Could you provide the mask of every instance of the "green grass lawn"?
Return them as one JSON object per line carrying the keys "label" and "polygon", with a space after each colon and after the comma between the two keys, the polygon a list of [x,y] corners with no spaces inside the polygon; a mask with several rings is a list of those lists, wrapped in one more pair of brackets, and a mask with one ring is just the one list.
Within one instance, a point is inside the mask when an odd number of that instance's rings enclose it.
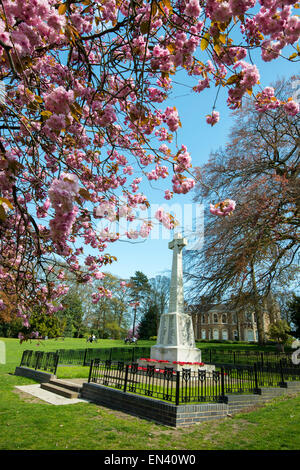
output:
{"label": "green grass lawn", "polygon": [[[23,350],[31,350],[54,351],[61,349],[74,349],[97,348],[113,348],[118,347],[127,348],[131,348],[134,346],[125,345],[123,340],[112,340],[108,339],[100,340],[96,343],[87,343],[85,338],[74,338],[42,340],[41,341],[33,340],[21,343],[17,339],[11,338],[0,338],[6,344],[6,364],[8,367],[11,363],[19,365],[22,356]],[[264,346],[262,347],[255,344],[243,343],[242,342],[229,344],[223,343],[213,343],[199,342],[195,344],[201,349],[213,348],[218,349],[243,350],[275,351],[275,346]],[[138,347],[151,347],[156,342],[143,340],[138,342]]]}
{"label": "green grass lawn", "polygon": [[[85,348],[87,344],[85,340],[69,339],[62,341],[49,340],[36,347],[36,341],[21,344],[15,339],[2,339],[6,346],[6,363],[0,365],[0,450],[7,450],[176,450],[300,450],[300,396],[292,398],[281,398],[273,401],[264,407],[223,420],[194,425],[183,429],[175,429],[147,421],[90,403],[80,403],[72,405],[56,406],[43,402],[31,396],[20,393],[14,386],[34,383],[34,381],[13,375],[16,366],[19,365],[23,350],[38,348],[48,351],[66,348]],[[60,367],[58,377],[78,377],[89,369],[76,366]],[[125,346],[121,341],[104,340],[89,346],[94,347],[104,347]],[[139,346],[150,345],[146,344],[141,342]]]}

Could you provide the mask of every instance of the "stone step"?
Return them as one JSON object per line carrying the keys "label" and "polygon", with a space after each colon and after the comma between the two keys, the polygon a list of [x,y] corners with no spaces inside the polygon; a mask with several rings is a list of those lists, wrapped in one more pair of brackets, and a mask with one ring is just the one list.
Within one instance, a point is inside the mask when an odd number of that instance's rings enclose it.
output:
{"label": "stone step", "polygon": [[238,408],[248,406],[253,406],[258,404],[261,403],[261,399],[260,401],[253,401],[237,402],[229,403],[228,405],[230,409],[234,408]]}
{"label": "stone step", "polygon": [[300,381],[297,383],[294,382],[292,383],[287,382],[287,388],[295,388],[300,389]]}
{"label": "stone step", "polygon": [[60,379],[55,378],[50,380],[49,383],[54,385],[60,387],[70,390],[74,392],[80,393],[82,388],[82,386],[78,384],[68,381]]}
{"label": "stone step", "polygon": [[62,396],[66,398],[71,398],[69,399],[77,398],[79,397],[79,393],[75,391],[65,388],[61,386],[55,385],[51,383],[42,383],[41,386],[42,389],[46,390],[58,395]]}
{"label": "stone step", "polygon": [[266,393],[262,393],[261,396],[262,398],[267,399],[265,398],[270,398],[275,397],[275,398],[283,395],[287,392],[285,391],[281,391],[283,392]]}
{"label": "stone step", "polygon": [[268,388],[266,387],[262,387],[261,390],[261,394],[264,395],[274,395],[278,394],[279,395],[283,393],[284,393],[285,388],[283,387],[272,387]]}

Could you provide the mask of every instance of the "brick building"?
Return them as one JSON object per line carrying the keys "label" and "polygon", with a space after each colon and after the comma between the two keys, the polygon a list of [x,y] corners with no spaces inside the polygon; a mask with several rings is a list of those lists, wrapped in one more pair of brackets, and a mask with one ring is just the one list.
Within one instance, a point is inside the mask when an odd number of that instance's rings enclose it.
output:
{"label": "brick building", "polygon": [[[233,308],[232,303],[214,304],[206,304],[204,303],[199,305],[190,307],[189,310],[192,316],[195,338],[197,340],[203,339],[208,340],[223,340],[258,341],[257,326],[254,313],[251,309],[242,308],[238,309]],[[280,309],[272,294],[269,294],[263,301],[263,309],[262,320],[264,332],[267,332],[270,324],[280,318]]]}

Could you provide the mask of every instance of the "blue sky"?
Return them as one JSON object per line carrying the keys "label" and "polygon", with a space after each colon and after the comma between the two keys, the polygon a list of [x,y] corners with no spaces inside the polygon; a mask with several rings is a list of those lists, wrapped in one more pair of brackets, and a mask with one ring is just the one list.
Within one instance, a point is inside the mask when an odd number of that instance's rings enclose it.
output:
{"label": "blue sky", "polygon": [[[168,104],[177,107],[183,127],[177,132],[177,144],[179,148],[182,144],[186,145],[192,157],[193,166],[202,165],[208,161],[210,153],[226,144],[229,131],[233,123],[231,112],[226,105],[226,89],[221,89],[215,109],[220,112],[220,121],[213,128],[205,123],[205,116],[211,112],[217,89],[212,88],[199,94],[191,93],[189,88],[183,84],[176,86],[173,92],[172,100],[170,99]],[[172,232],[168,234],[165,229],[158,237],[157,230],[152,237],[143,242],[125,242],[120,241],[109,245],[107,251],[118,258],[118,262],[113,264],[105,270],[126,279],[133,275],[138,270],[144,272],[149,278],[170,272],[172,260],[172,251],[168,249],[168,243],[172,237]],[[280,78],[299,74],[299,65],[280,59],[265,64],[258,55],[254,58],[261,74],[260,86],[265,87]],[[184,205],[188,206],[190,211],[197,215],[195,206],[191,208],[193,191],[186,195],[175,196],[170,202],[163,199],[164,193],[159,183],[155,182],[149,190],[145,185],[145,193],[155,208],[162,204],[169,204],[170,208],[176,203],[179,214],[183,209]],[[260,91],[257,86],[254,92]]]}

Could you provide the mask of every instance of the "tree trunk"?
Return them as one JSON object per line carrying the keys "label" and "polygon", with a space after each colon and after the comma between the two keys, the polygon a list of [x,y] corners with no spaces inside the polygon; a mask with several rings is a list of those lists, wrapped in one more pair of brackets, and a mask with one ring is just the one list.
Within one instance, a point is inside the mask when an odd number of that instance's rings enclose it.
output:
{"label": "tree trunk", "polygon": [[256,279],[255,277],[254,264],[255,263],[251,262],[251,268],[252,286],[254,302],[254,309],[255,319],[257,324],[258,338],[258,343],[261,345],[265,343],[265,334],[263,324],[263,314],[262,309],[260,303],[260,299],[257,290]]}
{"label": "tree trunk", "polygon": [[134,309],[133,327],[132,328],[132,337],[135,337],[135,332],[136,316],[136,306]]}

